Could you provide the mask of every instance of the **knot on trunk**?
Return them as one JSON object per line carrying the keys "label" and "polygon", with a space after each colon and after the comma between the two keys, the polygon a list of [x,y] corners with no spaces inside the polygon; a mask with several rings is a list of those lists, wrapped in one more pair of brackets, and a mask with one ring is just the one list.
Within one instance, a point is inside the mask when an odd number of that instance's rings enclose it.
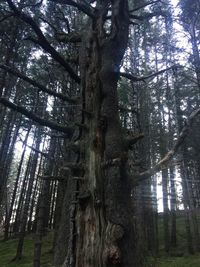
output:
{"label": "knot on trunk", "polygon": [[113,224],[111,228],[111,237],[113,241],[117,241],[121,239],[122,239],[122,238],[124,235],[124,230],[122,226],[117,224]]}
{"label": "knot on trunk", "polygon": [[109,266],[114,265],[121,263],[121,259],[122,257],[120,249],[118,245],[118,242],[123,238],[124,234],[124,230],[122,226],[118,224],[116,224],[109,222],[106,229],[106,246],[103,254],[104,260]]}
{"label": "knot on trunk", "polygon": [[106,262],[109,266],[112,265],[116,265],[120,263],[121,263],[121,252],[118,246],[116,245],[111,245],[111,246],[107,248],[104,252],[104,255]]}
{"label": "knot on trunk", "polygon": [[129,130],[126,131],[125,140],[125,149],[127,150],[132,149],[132,146],[140,140],[144,138],[144,134],[142,133],[138,133],[138,134],[133,132]]}
{"label": "knot on trunk", "polygon": [[118,247],[113,245],[113,246],[110,247],[109,250],[108,260],[113,264],[115,265],[121,262],[121,253]]}

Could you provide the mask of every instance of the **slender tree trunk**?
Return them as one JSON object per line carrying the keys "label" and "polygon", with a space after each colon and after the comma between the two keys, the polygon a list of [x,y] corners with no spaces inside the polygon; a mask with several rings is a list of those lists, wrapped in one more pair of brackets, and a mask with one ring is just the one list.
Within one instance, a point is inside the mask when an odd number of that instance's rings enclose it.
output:
{"label": "slender tree trunk", "polygon": [[[41,156],[40,161],[37,174],[35,183],[32,195],[32,198],[30,206],[29,218],[27,226],[27,231],[30,233],[32,230],[34,233],[34,222],[36,219],[34,215],[33,217],[33,212],[35,208],[36,204],[35,204],[37,200],[36,196],[38,188],[39,179],[39,175],[41,170],[41,167],[43,162],[43,158]],[[32,219],[34,218],[35,220]]]}
{"label": "slender tree trunk", "polygon": [[186,199],[188,202],[189,211],[190,219],[191,226],[194,243],[194,248],[197,253],[200,249],[200,241],[199,232],[198,221],[196,215],[196,213],[193,201],[192,190],[193,190],[191,185],[191,181],[188,181],[188,179],[191,180],[190,177],[191,177],[189,172],[188,168],[185,167],[185,171],[186,175],[184,178],[184,183],[183,183],[185,188],[183,189],[185,190],[187,195]]}
{"label": "slender tree trunk", "polygon": [[[38,157],[38,152],[35,152],[32,159],[32,165],[31,163],[30,173],[26,195],[23,212],[22,218],[19,235],[19,240],[16,254],[15,259],[21,259],[22,257],[23,246],[24,242],[26,227],[28,215],[29,207],[33,185],[34,182],[37,165]],[[41,141],[41,127],[37,129],[36,136],[36,150],[39,150],[39,148]]]}
{"label": "slender tree trunk", "polygon": [[49,223],[49,227],[50,229],[54,229],[55,227],[54,217],[55,211],[56,196],[57,188],[57,182],[52,182],[52,192],[51,197],[52,195],[51,203],[50,216]]}
{"label": "slender tree trunk", "polygon": [[197,36],[196,36],[197,34],[195,28],[195,26],[193,25],[191,25],[191,34],[190,32],[191,38],[192,47],[193,57],[193,66],[194,64],[196,74],[198,87],[199,89],[199,96],[200,94],[200,58],[198,44]]}
{"label": "slender tree trunk", "polygon": [[7,240],[8,238],[9,228],[10,222],[12,215],[13,210],[15,201],[16,201],[16,196],[17,190],[19,186],[20,175],[21,173],[22,165],[23,163],[26,150],[26,144],[29,133],[29,131],[28,131],[25,139],[25,143],[24,147],[19,164],[18,168],[17,173],[16,179],[12,196],[12,198],[8,215],[6,219],[5,226],[4,239]]}
{"label": "slender tree trunk", "polygon": [[170,248],[170,244],[169,227],[169,216],[168,199],[168,171],[169,170],[166,169],[162,170],[162,180],[163,198],[163,218],[164,232],[164,236],[165,250],[168,254]]}
{"label": "slender tree trunk", "polygon": [[12,140],[12,136],[14,125],[14,124],[16,117],[16,113],[14,114],[9,113],[8,115],[8,119],[6,129],[4,130],[4,134],[2,144],[0,151],[0,206],[1,204],[4,196],[5,188],[7,182],[6,175],[7,169],[9,169],[9,165],[7,163],[10,144],[11,140]]}
{"label": "slender tree trunk", "polygon": [[[50,182],[52,182],[48,179],[45,179],[42,184],[41,194],[40,194],[38,206],[38,211],[36,219],[37,223],[36,234],[35,238],[34,251],[34,255],[33,266],[36,267],[40,267],[41,265],[40,261],[41,259],[42,243],[42,239],[45,233],[45,229],[48,225],[49,217],[49,208],[50,204],[49,202],[50,196],[49,198],[50,188]],[[56,144],[55,139],[51,139],[49,151],[49,156],[50,158],[47,162],[46,166],[46,170],[44,171],[44,175],[49,177],[52,175],[54,166],[52,161],[51,158],[54,156],[56,148]]]}
{"label": "slender tree trunk", "polygon": [[181,173],[183,184],[182,183],[183,195],[183,201],[185,213],[185,219],[186,235],[187,241],[188,251],[190,254],[194,254],[195,250],[194,249],[194,244],[193,239],[190,222],[190,214],[189,207],[188,202],[189,204],[189,199],[186,182],[186,175],[184,163],[182,163],[181,166]]}
{"label": "slender tree trunk", "polygon": [[172,248],[176,247],[177,243],[176,232],[176,193],[174,177],[175,179],[174,170],[171,166],[170,168],[170,176],[171,194],[170,202],[171,208],[171,228],[170,243],[170,247]]}
{"label": "slender tree trunk", "polygon": [[26,191],[28,180],[28,175],[30,170],[31,162],[31,154],[27,162],[26,169],[23,179],[20,192],[19,199],[17,201],[17,207],[16,211],[15,218],[13,226],[13,231],[14,233],[18,233],[19,231],[21,221],[21,217],[25,197]]}

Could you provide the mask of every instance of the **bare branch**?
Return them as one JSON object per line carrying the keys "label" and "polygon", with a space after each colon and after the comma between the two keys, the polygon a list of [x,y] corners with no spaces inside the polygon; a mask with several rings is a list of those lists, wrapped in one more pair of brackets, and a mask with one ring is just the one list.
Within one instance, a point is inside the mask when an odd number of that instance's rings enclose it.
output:
{"label": "bare branch", "polygon": [[72,32],[68,34],[64,33],[56,33],[55,36],[56,40],[57,40],[64,43],[70,43],[68,42],[74,43],[81,42],[81,38],[80,34],[79,34],[75,32]]}
{"label": "bare branch", "polygon": [[5,16],[1,19],[0,18],[0,23],[1,23],[9,18],[13,16],[13,14],[9,14]]}
{"label": "bare branch", "polygon": [[50,157],[48,153],[44,152],[33,147],[29,145],[25,145],[33,151],[40,154],[46,158],[52,159],[54,159]]}
{"label": "bare branch", "polygon": [[43,180],[55,181],[59,180],[57,181],[63,181],[67,179],[65,177],[57,176],[52,176],[44,175],[42,176],[38,175],[39,178]]}
{"label": "bare branch", "polygon": [[22,139],[20,136],[19,139],[22,143],[23,145],[29,148],[35,152],[40,154],[45,157],[51,159],[55,159],[52,157],[50,157],[48,153],[42,151],[37,149],[32,146],[27,144],[26,141],[22,140]]}
{"label": "bare branch", "polygon": [[50,95],[60,98],[61,100],[69,102],[75,104],[77,103],[77,99],[70,98],[60,93],[55,92],[47,88],[41,84],[30,78],[24,75],[17,70],[14,70],[7,66],[2,64],[0,64],[0,68],[3,69],[8,72],[15,76],[20,78],[27,82],[35,87],[37,87],[39,90],[49,94]]}
{"label": "bare branch", "polygon": [[80,2],[76,2],[72,0],[50,0],[53,2],[61,4],[66,4],[72,6],[76,8],[80,11],[81,11],[87,15],[92,18],[95,18],[94,11],[95,9],[91,6],[90,5],[85,3],[86,4]]}
{"label": "bare branch", "polygon": [[53,30],[55,32],[57,32],[57,28],[51,23],[46,19],[40,16],[39,18],[45,23],[50,26]]}
{"label": "bare branch", "polygon": [[43,3],[44,0],[42,0],[37,3],[33,4],[29,4],[27,5],[26,3],[25,7],[41,7]]}
{"label": "bare branch", "polygon": [[136,114],[138,114],[138,111],[135,109],[125,107],[121,105],[119,105],[119,108],[118,106],[120,112],[124,112],[122,113],[128,112]]}
{"label": "bare branch", "polygon": [[155,0],[157,1],[152,1],[148,3],[146,3],[135,8],[129,11],[131,13],[139,10],[146,7],[147,6],[154,4],[158,2],[161,2],[161,0]]}
{"label": "bare branch", "polygon": [[58,131],[61,132],[67,133],[68,134],[72,134],[73,130],[73,127],[63,126],[55,122],[47,120],[43,118],[42,118],[35,114],[29,111],[25,108],[21,106],[19,106],[15,104],[4,98],[0,98],[0,103],[11,109],[20,113],[24,115],[28,118],[39,124],[43,126],[45,126]]}
{"label": "bare branch", "polygon": [[11,0],[7,0],[7,2],[10,8],[14,13],[14,15],[22,20],[28,24],[29,24],[36,34],[38,38],[37,43],[47,52],[51,55],[51,57],[66,69],[72,79],[74,79],[79,85],[80,83],[80,78],[74,71],[71,67],[63,58],[55,49],[56,48],[52,47],[37,24],[31,17],[17,9],[17,7],[15,6]]}
{"label": "bare branch", "polygon": [[160,16],[167,17],[169,15],[168,12],[164,11],[159,11],[150,13],[145,13],[142,15],[137,15],[131,14],[129,15],[130,19],[134,19],[143,21],[144,20],[150,19],[156,16]]}
{"label": "bare branch", "polygon": [[133,145],[139,141],[140,140],[144,138],[144,134],[142,133],[138,133],[140,134],[136,134],[133,136],[128,136],[125,141],[126,141],[126,145],[128,149],[131,149]]}
{"label": "bare branch", "polygon": [[169,162],[177,152],[179,148],[182,144],[186,138],[189,134],[193,123],[195,118],[200,114],[200,108],[191,113],[191,114],[187,119],[185,122],[185,125],[180,133],[178,138],[173,147],[165,156],[165,157],[160,160],[157,164],[148,170],[137,175],[136,176],[134,179],[136,179],[136,183],[145,180],[149,178],[153,175],[158,172],[168,164]]}
{"label": "bare branch", "polygon": [[150,74],[150,75],[139,77],[140,76],[135,76],[131,74],[123,72],[120,72],[120,76],[127,78],[130,80],[135,81],[133,82],[143,81],[150,78],[154,77],[163,73],[166,71],[170,70],[176,67],[176,68],[179,66],[174,65],[172,66],[167,68],[159,71],[155,73]]}

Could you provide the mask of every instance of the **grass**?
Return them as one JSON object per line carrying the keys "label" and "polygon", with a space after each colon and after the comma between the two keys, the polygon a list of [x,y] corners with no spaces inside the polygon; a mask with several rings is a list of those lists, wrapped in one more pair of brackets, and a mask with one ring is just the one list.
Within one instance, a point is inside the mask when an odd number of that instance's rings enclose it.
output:
{"label": "grass", "polygon": [[[33,265],[33,254],[34,242],[33,237],[29,235],[25,240],[24,245],[23,257],[21,260],[17,261],[13,261],[11,260],[15,257],[18,240],[16,239],[12,239],[5,242],[4,241],[0,241],[0,267],[32,267]],[[41,266],[44,267],[50,267],[52,266],[51,261],[52,263],[52,255],[50,251],[52,247],[52,234],[49,234],[48,236],[44,238],[43,249],[42,248]]]}
{"label": "grass", "polygon": [[[178,253],[182,252],[183,254],[187,253],[187,242],[185,226],[185,221],[184,216],[177,216],[176,220],[177,226],[176,232],[177,242],[177,248],[175,252],[174,250],[174,253]],[[161,218],[159,218],[158,230],[159,232],[159,246],[161,255],[163,254],[164,250],[164,236],[163,219]]]}
{"label": "grass", "polygon": [[156,267],[199,267],[200,265],[200,254],[196,254],[193,256],[176,257],[162,258],[157,260]]}
{"label": "grass", "polygon": [[[157,258],[155,263],[151,266],[160,267],[200,267],[200,254],[190,255],[188,254],[187,247],[187,243],[185,227],[185,219],[183,214],[177,214],[176,222],[177,224],[177,248],[173,251],[171,251],[171,256],[167,256],[164,252],[164,242],[163,238],[164,234],[163,223],[161,216],[159,219],[159,236],[160,250],[159,255],[160,253],[160,258]],[[184,256],[180,257],[176,257],[177,254],[181,254]],[[200,218],[197,219],[200,221]]]}
{"label": "grass", "polygon": [[[173,252],[173,256],[167,257],[164,252],[163,231],[163,227],[162,218],[159,219],[159,226],[160,248],[160,257],[156,259],[152,258],[148,260],[148,267],[200,267],[200,254],[196,254],[192,256],[187,254],[187,246],[185,229],[184,216],[177,216],[177,240],[178,244],[177,249]],[[4,242],[5,241],[0,241],[0,267],[32,267],[34,242],[33,237],[30,235],[25,238],[23,257],[21,261],[12,261],[15,255],[18,242],[18,239],[12,239],[8,241]],[[42,250],[41,265],[43,267],[52,267],[52,259],[53,255],[50,252],[52,246],[53,232],[47,235],[44,239]],[[183,257],[174,257],[176,256],[182,253]]]}

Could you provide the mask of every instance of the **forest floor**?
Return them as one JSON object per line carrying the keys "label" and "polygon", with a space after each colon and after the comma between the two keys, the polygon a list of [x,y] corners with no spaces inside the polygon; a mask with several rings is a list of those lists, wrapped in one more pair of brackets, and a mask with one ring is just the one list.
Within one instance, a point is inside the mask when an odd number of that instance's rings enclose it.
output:
{"label": "forest floor", "polygon": [[151,266],[154,267],[189,267],[200,267],[200,254],[196,254],[192,256],[190,255],[189,255],[181,257],[163,257],[156,259],[156,263]]}
{"label": "forest floor", "polygon": [[[0,241],[0,267],[32,267],[33,251],[33,247],[34,241],[32,236],[28,236],[25,240],[23,259],[19,261],[12,261],[15,255],[18,239],[12,239],[8,241],[4,242],[5,241]],[[162,256],[152,261],[151,267],[200,267],[200,254],[195,254],[193,257],[188,255],[180,257],[168,257]],[[41,267],[52,267],[52,253],[50,252],[52,247],[52,234],[51,234],[44,238],[42,258],[41,259]]]}
{"label": "forest floor", "polygon": [[[25,238],[25,239],[23,256],[21,260],[16,261],[12,261],[15,256],[17,246],[18,242],[18,239],[11,239],[7,241],[0,241],[0,267],[32,267],[33,265],[33,258],[34,238],[31,234]],[[52,258],[53,256],[51,252],[52,246],[52,234],[50,234],[46,237],[44,237],[44,241],[42,249],[41,264],[42,267],[51,267],[52,265]]]}
{"label": "forest floor", "polygon": [[[147,260],[148,264],[146,265],[149,267],[200,267],[200,254],[188,255],[187,250],[187,246],[185,230],[184,217],[183,215],[177,215],[177,243],[178,245],[176,250],[174,250],[170,257],[167,257],[164,252],[164,246],[163,237],[164,235],[163,230],[162,215],[159,219],[159,245],[160,249],[159,253],[160,255],[157,259]],[[34,239],[33,235],[28,235],[25,240],[23,258],[19,261],[12,261],[15,255],[18,242],[18,239],[11,239],[5,242],[0,240],[0,267],[32,267],[33,263]],[[53,254],[51,253],[52,249],[53,237],[53,232],[50,232],[44,239],[42,250],[41,267],[52,267],[52,262]]]}
{"label": "forest floor", "polygon": [[[197,254],[193,255],[188,254],[187,243],[185,224],[185,216],[184,211],[180,211],[176,213],[176,224],[177,228],[176,229],[177,247],[173,249],[170,253],[170,256],[166,256],[165,252],[164,251],[164,234],[163,221],[162,214],[159,215],[158,225],[159,239],[159,251],[160,257],[159,257],[154,261],[157,263],[151,266],[154,267],[200,267],[200,253],[195,253]],[[197,216],[199,222],[200,224],[200,211],[198,211]]]}

